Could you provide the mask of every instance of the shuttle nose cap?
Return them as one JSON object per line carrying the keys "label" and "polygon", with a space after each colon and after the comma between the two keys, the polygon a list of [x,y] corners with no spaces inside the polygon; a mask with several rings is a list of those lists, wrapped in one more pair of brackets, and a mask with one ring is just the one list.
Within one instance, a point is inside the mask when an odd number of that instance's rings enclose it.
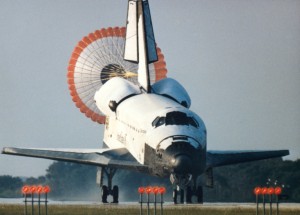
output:
{"label": "shuttle nose cap", "polygon": [[180,174],[184,174],[191,173],[192,171],[192,160],[186,155],[178,155],[180,156],[176,156],[172,162],[174,170],[175,173]]}

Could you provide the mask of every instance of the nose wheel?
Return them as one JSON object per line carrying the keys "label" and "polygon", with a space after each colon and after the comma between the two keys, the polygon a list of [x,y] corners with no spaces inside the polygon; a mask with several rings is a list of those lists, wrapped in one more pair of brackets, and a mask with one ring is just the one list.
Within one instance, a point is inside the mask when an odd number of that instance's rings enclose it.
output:
{"label": "nose wheel", "polygon": [[196,203],[201,204],[203,204],[203,190],[202,186],[198,186],[194,187],[188,186],[186,189],[186,202],[187,204],[191,204],[193,203],[192,198],[194,195],[196,198]]}
{"label": "nose wheel", "polygon": [[177,175],[172,174],[170,178],[171,179],[171,183],[177,188],[173,190],[173,198],[174,204],[177,204],[178,195],[180,195],[180,203],[183,204],[184,202],[184,197],[186,197],[186,199],[185,199],[187,204],[191,204],[193,203],[192,198],[194,195],[196,198],[196,203],[201,204],[203,203],[203,190],[202,186],[198,185],[197,184],[195,179],[196,177],[192,181],[192,177],[183,176],[181,177]]}
{"label": "nose wheel", "polygon": [[[199,204],[203,204],[203,191],[202,186],[197,186],[196,190],[195,188],[194,190],[191,186],[187,186],[185,190],[180,188],[174,189],[173,192],[173,200],[174,204],[178,204],[178,196],[180,196],[180,204],[184,204],[184,197],[187,204],[191,204],[195,203]],[[192,198],[194,195],[196,198],[196,202],[194,202],[193,203]]]}
{"label": "nose wheel", "polygon": [[[107,199],[110,194],[113,198],[113,202],[111,203],[118,203],[119,201],[119,187],[116,185],[115,184],[112,188],[112,179],[116,172],[116,169],[112,168],[104,167],[100,167],[99,169],[98,167],[97,177],[97,181],[101,188],[101,191],[102,203],[108,203],[108,201]],[[104,174],[106,176],[107,180],[107,185],[103,185]]]}
{"label": "nose wheel", "polygon": [[173,191],[173,200],[174,204],[175,204],[179,203],[177,201],[178,195],[180,195],[180,204],[184,204],[184,190],[182,189],[178,186],[176,190],[175,188]]}

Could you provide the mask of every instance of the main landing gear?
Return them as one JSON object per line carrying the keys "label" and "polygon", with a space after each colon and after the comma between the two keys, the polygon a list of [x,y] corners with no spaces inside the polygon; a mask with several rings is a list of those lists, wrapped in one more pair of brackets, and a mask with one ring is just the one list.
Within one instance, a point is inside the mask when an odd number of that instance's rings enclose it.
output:
{"label": "main landing gear", "polygon": [[[99,167],[97,173],[97,182],[101,188],[102,190],[101,195],[102,193],[102,202],[104,203],[108,203],[107,198],[110,194],[113,198],[113,202],[111,203],[118,203],[119,201],[119,187],[116,185],[115,184],[112,188],[112,179],[116,172],[116,169],[112,168],[104,167]],[[107,177],[108,185],[103,185],[104,174]]]}

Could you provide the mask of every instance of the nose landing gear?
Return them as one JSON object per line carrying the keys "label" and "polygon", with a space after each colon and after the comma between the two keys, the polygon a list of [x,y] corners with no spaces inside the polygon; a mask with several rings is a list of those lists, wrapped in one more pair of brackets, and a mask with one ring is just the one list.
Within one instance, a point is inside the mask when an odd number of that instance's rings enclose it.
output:
{"label": "nose landing gear", "polygon": [[202,186],[195,186],[197,187],[191,186],[187,186],[186,189],[186,203],[190,204],[194,203],[192,201],[192,197],[195,196],[196,198],[196,203],[201,204],[203,203],[203,191]]}
{"label": "nose landing gear", "polygon": [[179,176],[174,174],[171,174],[170,178],[171,182],[175,188],[174,190],[173,188],[173,198],[174,204],[177,204],[177,199],[179,194],[180,196],[180,203],[183,204],[184,202],[184,192],[186,195],[186,202],[187,204],[191,204],[193,203],[192,198],[194,195],[197,198],[196,203],[201,204],[203,203],[203,191],[202,186],[198,185],[197,184],[197,180],[192,180],[192,175]]}
{"label": "nose landing gear", "polygon": [[[189,204],[197,203],[198,204],[203,204],[203,191],[202,186],[197,186],[195,190],[195,188],[191,186],[187,186],[184,190],[184,187],[183,189],[179,187],[173,190],[173,200],[174,204],[178,204],[177,198],[178,200],[178,195],[180,195],[180,204],[184,204],[184,197],[185,197],[186,203]],[[196,202],[194,202],[193,203],[192,198],[194,195],[196,198]],[[184,195],[185,193],[185,196]]]}

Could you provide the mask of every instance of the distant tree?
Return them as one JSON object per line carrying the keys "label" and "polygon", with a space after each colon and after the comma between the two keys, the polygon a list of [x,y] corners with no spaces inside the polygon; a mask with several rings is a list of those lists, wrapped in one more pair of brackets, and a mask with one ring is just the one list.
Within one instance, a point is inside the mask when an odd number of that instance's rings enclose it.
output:
{"label": "distant tree", "polygon": [[3,175],[5,176],[0,176],[0,197],[3,198],[7,198],[20,197],[21,195],[21,188],[23,185],[22,179],[18,177],[14,177],[7,175]]}
{"label": "distant tree", "polygon": [[[289,202],[300,202],[300,160],[294,161],[284,161],[280,158],[239,164],[215,168],[214,173],[215,185],[213,189],[204,187],[204,201],[209,202],[250,202],[254,201],[253,188],[257,186],[265,186],[269,177],[274,183],[276,179],[279,185],[284,185],[283,192],[290,196]],[[46,178],[47,183],[51,185],[52,189],[51,195],[53,198],[87,200],[95,200],[100,201],[100,189],[96,184],[96,174],[97,168],[93,166],[75,164],[73,163],[55,162],[48,167]],[[172,197],[172,188],[168,177],[164,179],[130,171],[118,170],[113,181],[114,185],[118,185],[120,189],[120,201],[138,201],[137,187],[142,186],[154,185],[167,187],[166,201],[171,201]]]}
{"label": "distant tree", "polygon": [[267,186],[267,180],[271,178],[271,185],[274,186],[274,182],[277,181],[277,185],[284,185],[283,192],[290,197],[289,201],[294,202],[300,202],[299,190],[300,188],[300,164],[299,160],[295,161],[284,161],[280,158],[276,159],[271,159],[246,163],[222,167],[216,168],[214,169],[215,183],[215,188],[213,189],[205,188],[205,200],[208,201],[233,202],[249,202],[254,201],[253,189],[257,186]]}
{"label": "distant tree", "polygon": [[46,182],[46,177],[44,176],[40,176],[37,178],[32,177],[26,178],[26,179],[24,183],[24,184],[29,185],[44,185]]}
{"label": "distant tree", "polygon": [[46,178],[47,182],[51,187],[50,197],[54,198],[65,199],[91,200],[95,199],[99,195],[100,191],[97,187],[96,182],[96,167],[92,166],[72,163],[64,162],[55,162],[51,164],[47,170]]}

